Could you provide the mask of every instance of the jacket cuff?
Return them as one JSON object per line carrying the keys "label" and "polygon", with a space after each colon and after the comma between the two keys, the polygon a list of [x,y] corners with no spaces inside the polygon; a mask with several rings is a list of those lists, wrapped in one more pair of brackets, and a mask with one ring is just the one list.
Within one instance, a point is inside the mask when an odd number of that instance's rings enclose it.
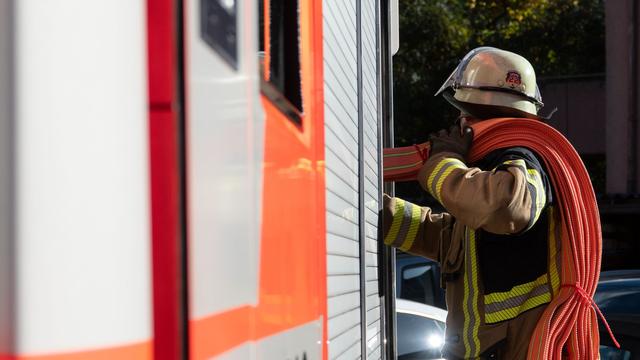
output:
{"label": "jacket cuff", "polygon": [[437,200],[442,204],[442,187],[444,182],[451,174],[456,169],[468,170],[468,168],[464,162],[463,158],[458,154],[451,152],[441,152],[428,159],[419,172],[417,179],[421,186],[433,196]]}
{"label": "jacket cuff", "polygon": [[408,252],[412,247],[418,234],[422,218],[422,212],[420,206],[414,204],[399,198],[391,198],[385,195],[385,202],[383,210],[385,218],[384,222],[383,237],[385,244]]}

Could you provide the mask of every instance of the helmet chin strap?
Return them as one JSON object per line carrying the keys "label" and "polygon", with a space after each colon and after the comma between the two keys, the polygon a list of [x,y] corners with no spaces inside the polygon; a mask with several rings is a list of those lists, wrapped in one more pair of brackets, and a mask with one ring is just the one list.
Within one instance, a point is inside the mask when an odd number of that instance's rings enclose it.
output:
{"label": "helmet chin strap", "polygon": [[454,124],[459,126],[462,128],[473,125],[474,124],[480,121],[482,121],[482,119],[477,118],[470,114],[461,111],[460,115],[455,120]]}
{"label": "helmet chin strap", "polygon": [[477,104],[459,101],[453,95],[453,91],[445,91],[442,95],[448,102],[460,110],[462,114],[468,114],[472,117],[482,120],[507,117],[516,118],[527,118],[542,121],[548,121],[557,109],[553,109],[548,115],[544,116],[529,113],[516,109],[510,107],[494,105]]}
{"label": "helmet chin strap", "polygon": [[546,121],[550,120],[553,115],[559,110],[557,109],[559,108],[555,107],[554,108],[550,110],[548,114],[544,116],[540,115],[539,116]]}

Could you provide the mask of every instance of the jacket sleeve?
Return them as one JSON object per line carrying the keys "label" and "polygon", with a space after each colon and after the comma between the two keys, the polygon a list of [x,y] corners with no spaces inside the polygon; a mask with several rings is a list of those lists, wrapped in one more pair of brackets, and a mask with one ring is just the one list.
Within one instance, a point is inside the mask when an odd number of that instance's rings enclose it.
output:
{"label": "jacket sleeve", "polygon": [[382,222],[380,227],[385,244],[415,255],[423,256],[439,262],[451,239],[453,220],[451,216],[447,213],[434,214],[429,207],[421,207],[399,198],[391,197],[385,194],[383,207],[380,218]]}
{"label": "jacket sleeve", "polygon": [[421,186],[439,201],[456,220],[473,229],[479,229],[498,234],[513,234],[526,231],[534,225],[547,202],[545,184],[543,180],[541,170],[537,169],[524,159],[511,157],[502,161],[493,171],[486,171],[473,167],[469,168],[457,154],[443,152],[436,155],[425,163],[418,176]]}

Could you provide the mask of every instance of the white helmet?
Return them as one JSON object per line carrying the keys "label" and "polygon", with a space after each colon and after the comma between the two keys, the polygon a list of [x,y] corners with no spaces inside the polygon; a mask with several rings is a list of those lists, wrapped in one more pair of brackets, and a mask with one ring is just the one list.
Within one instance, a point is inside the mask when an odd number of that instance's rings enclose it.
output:
{"label": "white helmet", "polygon": [[443,94],[446,100],[463,112],[482,119],[501,117],[523,117],[537,119],[547,119],[538,115],[538,111],[544,106],[541,97],[536,81],[536,76],[533,67],[524,57],[511,52],[491,47],[479,47],[468,53],[435,95]]}

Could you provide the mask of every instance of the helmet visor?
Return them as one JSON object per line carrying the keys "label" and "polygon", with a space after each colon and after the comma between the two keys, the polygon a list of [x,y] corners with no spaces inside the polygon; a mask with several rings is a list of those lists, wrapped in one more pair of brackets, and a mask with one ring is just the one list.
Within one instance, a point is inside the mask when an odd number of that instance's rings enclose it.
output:
{"label": "helmet visor", "polygon": [[461,85],[463,75],[466,68],[472,58],[477,54],[484,51],[491,50],[498,50],[493,47],[488,47],[480,47],[472,50],[468,53],[465,56],[447,79],[440,88],[435,94],[434,96],[438,96],[445,90],[449,88],[457,89]]}

